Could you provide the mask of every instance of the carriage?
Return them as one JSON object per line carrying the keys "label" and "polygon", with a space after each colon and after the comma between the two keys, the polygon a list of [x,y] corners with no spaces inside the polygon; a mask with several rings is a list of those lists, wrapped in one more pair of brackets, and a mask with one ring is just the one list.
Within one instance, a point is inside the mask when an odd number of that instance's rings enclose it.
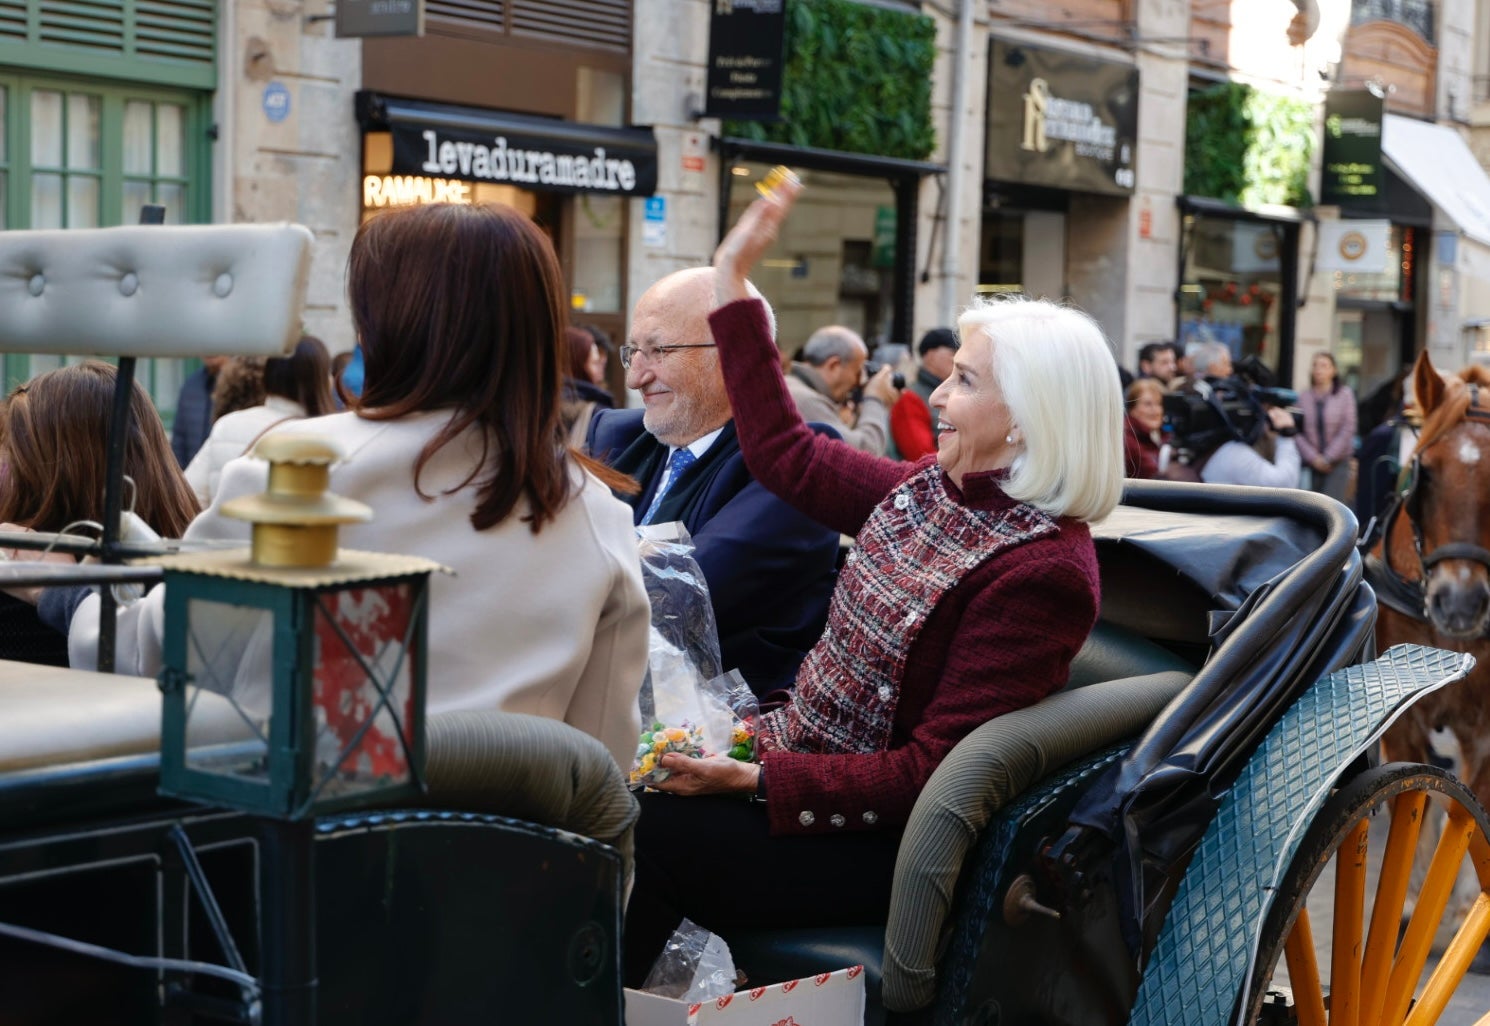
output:
{"label": "carriage", "polygon": [[[863,964],[870,1023],[1428,1023],[1487,1011],[1463,1007],[1464,981],[1490,925],[1490,821],[1469,790],[1435,765],[1379,763],[1379,737],[1421,697],[1456,684],[1473,666],[1467,655],[1411,645],[1374,653],[1375,596],[1363,580],[1354,518],[1335,502],[1305,493],[1133,481],[1117,511],[1094,531],[1102,574],[1102,615],[1061,693],[979,727],[939,767],[918,802],[901,845],[890,918],[883,926],[764,931],[727,937],[739,968],[761,983]],[[617,1024],[625,1021],[618,952],[633,805],[605,751],[560,723],[494,713],[434,716],[423,731],[423,792],[416,798],[286,820],[161,794],[161,695],[155,680],[0,663],[0,1022],[390,1023],[522,1020]],[[308,259],[309,234],[290,225],[0,234],[0,347],[24,350],[139,355],[281,351],[293,338]],[[5,545],[72,544],[103,557],[88,573],[108,583],[158,578],[150,547],[122,541],[111,523],[98,543],[8,536]],[[65,570],[0,567],[7,584],[59,579]],[[247,758],[231,743],[214,744],[214,758]],[[1459,878],[1472,881],[1467,909],[1455,903]]]}

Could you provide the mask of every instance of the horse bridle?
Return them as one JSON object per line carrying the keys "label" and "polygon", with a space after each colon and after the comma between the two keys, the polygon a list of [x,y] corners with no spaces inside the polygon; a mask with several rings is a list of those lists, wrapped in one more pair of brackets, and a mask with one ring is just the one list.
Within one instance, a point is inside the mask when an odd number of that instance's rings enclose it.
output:
{"label": "horse bridle", "polygon": [[[1379,560],[1372,556],[1367,557],[1367,569],[1380,599],[1392,609],[1419,622],[1428,622],[1426,611],[1427,578],[1434,567],[1447,560],[1467,560],[1478,563],[1490,571],[1490,552],[1480,546],[1462,542],[1451,542],[1436,547],[1425,555],[1421,527],[1418,520],[1421,449],[1415,449],[1405,484],[1397,492],[1383,519],[1382,556]],[[1397,519],[1405,512],[1412,532],[1419,573],[1417,581],[1406,580],[1391,564],[1391,535]],[[1471,382],[1469,386],[1469,401],[1464,420],[1490,424],[1490,409],[1479,406],[1479,386]],[[1439,444],[1442,435],[1428,446]]]}

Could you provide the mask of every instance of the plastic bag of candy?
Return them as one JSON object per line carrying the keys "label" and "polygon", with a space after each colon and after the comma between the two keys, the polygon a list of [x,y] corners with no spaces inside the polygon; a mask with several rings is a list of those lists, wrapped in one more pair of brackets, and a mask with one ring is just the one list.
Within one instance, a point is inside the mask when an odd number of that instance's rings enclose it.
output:
{"label": "plastic bag of candy", "polygon": [[655,702],[650,714],[643,708],[645,728],[641,734],[629,780],[633,786],[650,786],[666,779],[672,774],[659,763],[663,755],[674,752],[693,758],[718,754],[744,761],[753,761],[755,736],[759,715],[757,699],[737,670],[733,670],[708,681],[689,694],[681,694],[667,688],[654,690]]}

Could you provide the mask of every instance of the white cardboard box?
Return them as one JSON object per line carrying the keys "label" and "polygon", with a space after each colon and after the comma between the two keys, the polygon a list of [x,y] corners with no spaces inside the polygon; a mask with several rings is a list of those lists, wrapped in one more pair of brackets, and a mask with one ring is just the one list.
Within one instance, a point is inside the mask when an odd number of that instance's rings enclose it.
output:
{"label": "white cardboard box", "polygon": [[694,1004],[629,989],[625,991],[625,1026],[863,1026],[865,1005],[863,969],[860,965],[801,979],[744,990],[710,1001]]}

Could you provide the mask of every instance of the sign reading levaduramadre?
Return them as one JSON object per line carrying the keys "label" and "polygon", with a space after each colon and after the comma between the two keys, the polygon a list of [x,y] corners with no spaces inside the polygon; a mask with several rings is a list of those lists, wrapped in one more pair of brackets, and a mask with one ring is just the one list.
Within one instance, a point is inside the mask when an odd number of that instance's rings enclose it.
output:
{"label": "sign reading levaduramadre", "polygon": [[488,133],[404,123],[390,126],[393,140],[393,173],[506,184],[545,191],[610,193],[620,195],[648,196],[655,192],[657,177],[656,149],[617,145],[589,145],[551,137],[523,136],[508,132]]}

